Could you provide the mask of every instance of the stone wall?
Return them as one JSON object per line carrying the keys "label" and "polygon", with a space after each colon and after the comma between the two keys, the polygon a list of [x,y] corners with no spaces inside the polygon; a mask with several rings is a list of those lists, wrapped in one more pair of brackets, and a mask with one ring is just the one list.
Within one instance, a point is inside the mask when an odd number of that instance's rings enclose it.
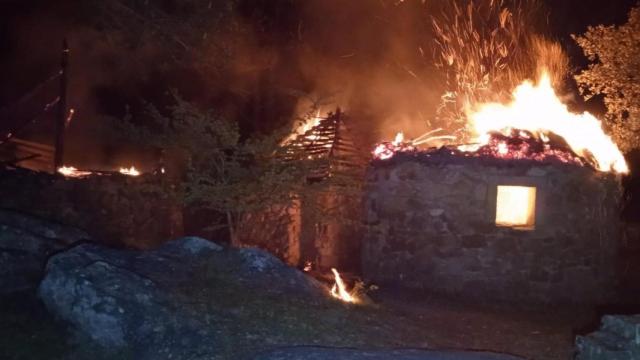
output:
{"label": "stone wall", "polygon": [[181,208],[163,193],[156,191],[162,179],[153,175],[133,177],[118,174],[95,176],[84,178],[69,178],[21,169],[0,169],[0,209],[14,210],[33,215],[85,230],[93,240],[110,245],[137,248],[149,248],[182,235],[182,215]]}
{"label": "stone wall", "polygon": [[302,200],[296,200],[290,208],[273,208],[245,216],[241,229],[238,233],[238,246],[258,247],[266,250],[293,266],[302,266],[310,262],[313,268],[327,270],[333,267],[349,271],[359,271],[359,263],[361,227],[354,223],[360,220],[360,203],[354,202],[333,192],[328,192],[312,197],[306,197]]}
{"label": "stone wall", "polygon": [[[363,241],[363,272],[366,278],[381,283],[391,283],[445,293],[510,301],[549,302],[601,302],[611,296],[614,284],[616,258],[620,231],[618,207],[621,190],[618,178],[586,167],[538,163],[531,161],[507,161],[487,162],[477,158],[462,158],[446,161],[431,159],[427,156],[397,156],[389,161],[373,162],[368,171],[365,218],[367,229]],[[536,186],[535,228],[529,231],[495,225],[497,185]]]}
{"label": "stone wall", "polygon": [[301,225],[300,208],[299,204],[296,200],[290,207],[282,206],[274,206],[268,209],[247,214],[245,214],[237,231],[237,238],[234,246],[241,247],[257,247],[265,250],[276,256],[291,266],[300,266],[300,233]]}

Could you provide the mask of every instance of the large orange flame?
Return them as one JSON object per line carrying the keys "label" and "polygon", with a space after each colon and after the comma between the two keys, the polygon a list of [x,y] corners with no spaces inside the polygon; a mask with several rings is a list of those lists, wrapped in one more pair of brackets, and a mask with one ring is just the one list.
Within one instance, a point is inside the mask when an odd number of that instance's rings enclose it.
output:
{"label": "large orange flame", "polygon": [[603,132],[601,121],[589,113],[578,114],[570,112],[565,104],[559,99],[552,86],[549,74],[545,70],[537,84],[527,81],[517,87],[512,94],[514,98],[510,104],[492,103],[485,103],[470,107],[466,113],[469,120],[469,127],[476,137],[476,141],[482,145],[487,143],[490,132],[503,131],[510,129],[526,130],[538,135],[543,141],[548,133],[554,133],[564,138],[573,151],[582,157],[595,159],[597,170],[604,171],[613,171],[619,173],[628,173],[628,167],[622,154],[610,137]]}

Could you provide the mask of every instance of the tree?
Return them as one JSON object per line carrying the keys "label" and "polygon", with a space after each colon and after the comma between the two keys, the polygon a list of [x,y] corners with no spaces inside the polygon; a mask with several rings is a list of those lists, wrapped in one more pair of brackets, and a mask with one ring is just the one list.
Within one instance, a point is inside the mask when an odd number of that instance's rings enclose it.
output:
{"label": "tree", "polygon": [[[208,209],[225,215],[226,221],[222,224],[212,224],[212,227],[227,227],[232,243],[238,243],[238,234],[246,232],[243,226],[251,226],[250,215],[264,211],[275,213],[301,202],[310,203],[304,199],[313,199],[330,190],[335,193],[352,194],[360,185],[360,181],[354,181],[350,171],[335,171],[326,181],[310,183],[308,179],[313,170],[320,167],[333,166],[330,162],[336,160],[308,156],[300,146],[282,144],[288,130],[275,131],[269,134],[242,139],[237,122],[223,118],[212,111],[204,111],[176,96],[175,103],[165,114],[153,106],[149,106],[149,121],[145,124],[135,123],[129,119],[120,123],[120,130],[128,137],[144,145],[157,149],[178,159],[180,166],[172,166],[165,178],[177,177],[176,187],[164,186],[160,191],[171,191],[178,199],[191,206]],[[337,213],[335,209],[323,209],[325,215]]]}
{"label": "tree", "polygon": [[599,95],[603,96],[606,109],[605,122],[618,146],[624,152],[640,148],[640,6],[636,6],[630,11],[627,23],[620,26],[609,26],[601,25],[590,27],[584,34],[572,36],[592,63],[584,70],[575,77],[582,95],[587,100]]}

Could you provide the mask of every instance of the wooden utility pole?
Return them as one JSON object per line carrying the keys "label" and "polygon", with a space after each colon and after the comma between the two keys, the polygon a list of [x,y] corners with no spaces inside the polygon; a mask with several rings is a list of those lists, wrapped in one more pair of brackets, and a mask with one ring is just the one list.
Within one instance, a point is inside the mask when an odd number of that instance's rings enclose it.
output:
{"label": "wooden utility pole", "polygon": [[67,108],[67,72],[69,53],[69,47],[66,39],[63,40],[61,63],[60,78],[60,89],[58,105],[58,110],[55,128],[55,145],[54,168],[54,173],[63,165],[64,143],[64,137],[66,124]]}

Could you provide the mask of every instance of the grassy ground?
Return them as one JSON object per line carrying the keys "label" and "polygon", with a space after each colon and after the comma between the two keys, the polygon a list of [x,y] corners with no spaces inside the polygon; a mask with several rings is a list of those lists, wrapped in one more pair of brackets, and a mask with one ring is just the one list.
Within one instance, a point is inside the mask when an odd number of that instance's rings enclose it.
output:
{"label": "grassy ground", "polygon": [[[459,299],[449,299],[384,288],[372,296],[376,305],[349,305],[326,298],[311,302],[285,296],[252,292],[218,275],[202,277],[202,281],[216,281],[216,286],[197,286],[179,291],[179,296],[199,313],[214,326],[226,335],[217,338],[220,352],[218,359],[243,359],[261,351],[287,345],[311,345],[361,347],[398,347],[475,349],[511,353],[530,359],[570,359],[572,351],[574,332],[596,318],[594,312],[573,308],[563,309],[541,308],[519,309],[499,304],[480,304]],[[55,321],[32,294],[22,294],[2,299],[0,310],[0,359],[98,359],[101,352],[90,346],[72,343],[64,325]],[[117,359],[128,359],[125,354]]]}
{"label": "grassy ground", "polygon": [[384,289],[372,294],[373,304],[365,305],[346,304],[328,297],[312,302],[286,297],[253,292],[249,289],[239,287],[219,269],[200,272],[207,275],[201,280],[218,285],[197,287],[198,291],[188,294],[190,302],[200,307],[196,313],[224,314],[226,332],[236,336],[224,338],[221,349],[221,358],[240,359],[269,348],[291,345],[317,345],[339,347],[393,347],[488,350],[519,355],[528,359],[555,360],[572,358],[575,333],[598,320],[593,309],[574,307],[541,307],[517,308],[509,304],[479,303],[473,300],[454,299],[397,289]]}

